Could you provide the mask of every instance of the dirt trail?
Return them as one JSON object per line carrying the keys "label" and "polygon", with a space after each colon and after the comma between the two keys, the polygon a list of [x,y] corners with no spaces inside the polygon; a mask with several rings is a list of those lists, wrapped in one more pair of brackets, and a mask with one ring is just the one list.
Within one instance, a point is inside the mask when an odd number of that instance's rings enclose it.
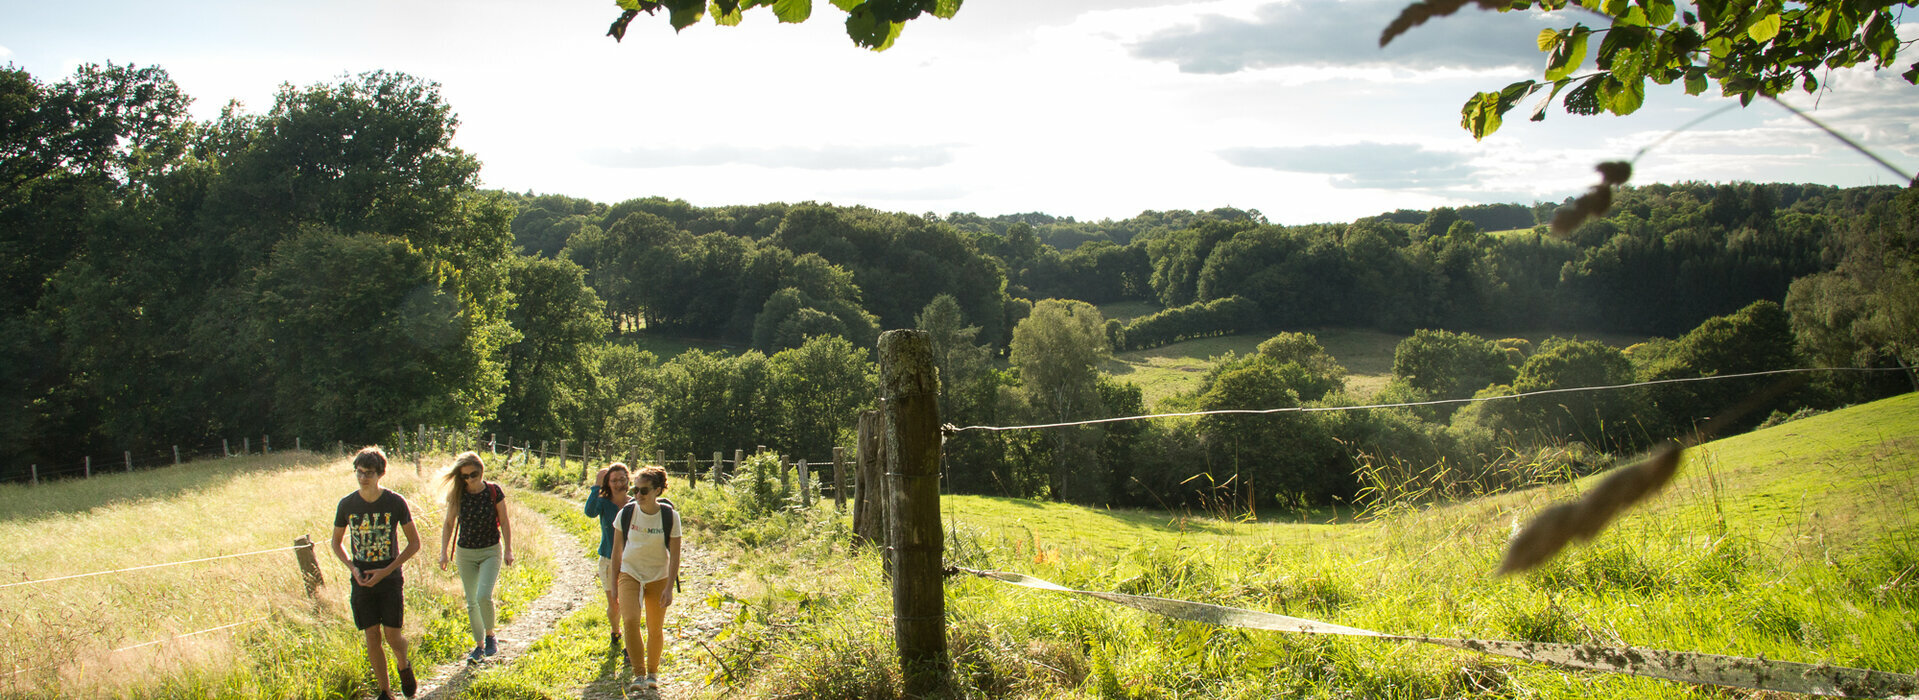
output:
{"label": "dirt trail", "polygon": [[[530,646],[552,632],[561,619],[583,605],[604,606],[594,564],[577,554],[585,547],[576,537],[540,517],[539,522],[554,545],[556,570],[553,587],[511,622],[495,629],[500,652],[480,665],[468,665],[463,658],[445,664],[421,679],[417,699],[430,700],[456,699],[482,669],[514,663]],[[716,610],[705,602],[709,593],[722,587],[727,562],[714,560],[691,536],[682,540],[682,586],[668,612],[666,654],[662,664],[663,683],[658,692],[635,693],[634,699],[684,700],[699,696],[711,660],[700,649],[700,640],[710,640],[731,616],[731,610]],[[621,662],[611,661],[600,665],[613,668],[578,690],[579,697],[589,700],[611,700],[628,697],[623,690],[630,678]],[[618,658],[610,645],[606,645],[608,659]]]}

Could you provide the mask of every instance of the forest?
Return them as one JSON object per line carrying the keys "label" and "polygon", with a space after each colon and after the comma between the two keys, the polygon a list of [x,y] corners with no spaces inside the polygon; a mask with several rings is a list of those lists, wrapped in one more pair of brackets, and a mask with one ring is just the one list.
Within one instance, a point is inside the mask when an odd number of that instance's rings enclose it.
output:
{"label": "forest", "polygon": [[[856,413],[875,403],[874,338],[885,328],[928,330],[942,370],[941,420],[958,425],[1048,422],[1184,410],[1417,402],[1805,367],[1908,368],[1908,372],[1820,373],[1775,393],[1766,379],[1656,385],[1614,392],[1411,408],[1145,421],[949,440],[947,482],[953,490],[1102,504],[1245,503],[1247,509],[1360,500],[1381,464],[1446,465],[1484,480],[1524,478],[1521,467],[1581,471],[1688,431],[1756,395],[1723,432],[1914,389],[1919,340],[1919,188],[1692,182],[1619,187],[1610,213],[1561,239],[1546,232],[1557,201],[1389,212],[1346,223],[1280,226],[1253,210],[1147,211],[1127,220],[1080,221],[1041,214],[902,213],[810,202],[702,207],[654,196],[613,203],[481,189],[479,157],[451,145],[459,121],[434,82],[383,71],[281,91],[263,114],[231,106],[210,122],[190,118],[187,97],[162,68],[106,64],[53,79],[0,69],[0,266],[0,439],[12,446],[0,480],[24,480],[28,465],[73,462],[82,454],[148,454],[237,435],[301,436],[318,444],[379,442],[416,423],[680,454],[762,446],[809,458],[850,442]],[[1219,358],[1196,391],[1147,407],[1138,389],[1097,369],[1113,353],[1232,333],[1269,338],[1252,354]],[[1357,326],[1402,334],[1388,387],[1373,397],[1347,392],[1344,371],[1309,331]],[[691,339],[729,348],[656,356],[646,340]],[[1104,318],[1096,304],[1145,301],[1161,311],[1128,320]],[[1649,338],[1622,349],[1577,336],[1601,331]],[[1512,335],[1544,329],[1560,335],[1536,346]]]}

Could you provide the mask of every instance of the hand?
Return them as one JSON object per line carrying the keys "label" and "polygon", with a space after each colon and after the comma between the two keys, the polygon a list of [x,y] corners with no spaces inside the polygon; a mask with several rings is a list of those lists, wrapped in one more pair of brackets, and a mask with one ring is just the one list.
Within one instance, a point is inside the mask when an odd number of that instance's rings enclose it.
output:
{"label": "hand", "polygon": [[446,570],[449,560],[448,556],[443,552],[439,560],[439,568],[442,570]]}
{"label": "hand", "polygon": [[671,606],[674,592],[672,580],[669,579],[667,584],[664,588],[660,597],[662,608],[666,608]]}
{"label": "hand", "polygon": [[379,583],[391,574],[392,567],[386,567],[367,573],[365,586],[371,587]]}
{"label": "hand", "polygon": [[508,566],[512,566],[515,561],[515,557],[511,550],[507,550],[504,554],[503,559],[503,565]]}
{"label": "hand", "polygon": [[352,581],[357,585],[365,586],[365,573],[356,566],[349,566]]}
{"label": "hand", "polygon": [[607,476],[611,467],[604,467],[599,469],[595,477],[595,482],[600,488],[605,489],[607,486]]}

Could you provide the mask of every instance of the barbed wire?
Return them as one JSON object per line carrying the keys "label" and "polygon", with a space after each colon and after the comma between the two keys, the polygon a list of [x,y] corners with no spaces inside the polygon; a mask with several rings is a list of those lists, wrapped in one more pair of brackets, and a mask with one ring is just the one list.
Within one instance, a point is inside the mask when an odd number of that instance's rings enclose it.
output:
{"label": "barbed wire", "polygon": [[1613,390],[1664,384],[1732,379],[1809,372],[1840,372],[1845,371],[1868,372],[1907,371],[1903,368],[1793,368],[1744,373],[1658,380],[1611,385],[1547,389],[1507,395],[1350,406],[1298,406],[1262,409],[1227,409],[1114,417],[1045,424],[1006,426],[971,425],[962,427],[944,426],[942,432],[949,435],[967,431],[1007,431],[1041,429],[1165,418],[1213,415],[1255,415],[1287,413],[1329,412],[1458,404],[1516,399],[1551,394]]}
{"label": "barbed wire", "polygon": [[315,547],[313,543],[257,551],[216,556],[197,559],[147,565],[111,570],[69,575],[51,578],[0,584],[0,589],[25,585],[43,583],[134,571],[166,567],[224,559],[250,556]]}

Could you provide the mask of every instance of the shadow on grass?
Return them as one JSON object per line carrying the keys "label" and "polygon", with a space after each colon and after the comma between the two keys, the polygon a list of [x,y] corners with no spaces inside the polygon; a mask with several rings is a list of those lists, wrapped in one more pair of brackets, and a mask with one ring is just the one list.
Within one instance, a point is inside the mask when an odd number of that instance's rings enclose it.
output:
{"label": "shadow on grass", "polygon": [[109,472],[86,479],[66,479],[34,485],[18,484],[0,484],[0,521],[31,520],[56,514],[79,512],[149,500],[167,500],[185,493],[216,489],[241,476],[299,468],[308,468],[334,460],[340,461],[339,491],[343,494],[354,489],[353,477],[344,460],[327,454],[302,451],[284,451],[266,455],[204,460],[134,472]]}

